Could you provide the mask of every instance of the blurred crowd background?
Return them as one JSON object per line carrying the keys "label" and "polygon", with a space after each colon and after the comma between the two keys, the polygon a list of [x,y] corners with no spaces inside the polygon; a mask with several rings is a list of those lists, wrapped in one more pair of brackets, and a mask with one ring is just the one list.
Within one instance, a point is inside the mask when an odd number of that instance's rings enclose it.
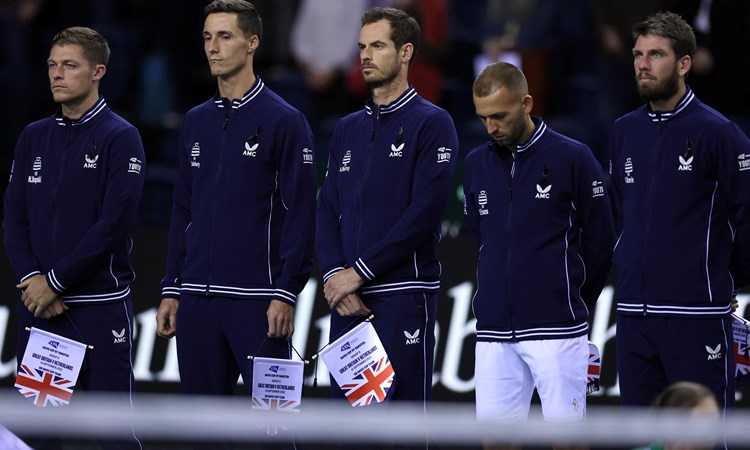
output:
{"label": "blurred crowd background", "polygon": [[[458,131],[461,156],[487,139],[484,128],[474,115],[471,93],[472,79],[489,61],[505,60],[524,68],[535,101],[532,113],[541,115],[550,126],[589,145],[606,169],[608,129],[615,118],[640,105],[633,81],[631,26],[658,10],[671,10],[684,16],[697,31],[699,47],[688,82],[700,99],[734,120],[750,135],[750,69],[750,1],[743,0],[253,0],[264,21],[264,32],[254,68],[267,85],[308,116],[315,136],[318,170],[322,181],[330,138],[338,118],[361,107],[369,92],[359,74],[357,42],[362,12],[373,6],[395,6],[417,17],[423,31],[422,44],[409,75],[420,95],[450,111]],[[177,140],[184,112],[214,95],[217,86],[208,69],[202,45],[203,8],[209,0],[0,0],[0,93],[0,179],[7,180],[16,139],[24,126],[57,110],[51,98],[45,66],[51,40],[57,31],[73,25],[89,26],[103,33],[113,52],[100,90],[111,107],[140,129],[147,155],[147,180],[139,218],[139,227],[165,227],[169,220],[172,183],[177,167]],[[460,202],[451,202],[446,219],[460,229]]]}

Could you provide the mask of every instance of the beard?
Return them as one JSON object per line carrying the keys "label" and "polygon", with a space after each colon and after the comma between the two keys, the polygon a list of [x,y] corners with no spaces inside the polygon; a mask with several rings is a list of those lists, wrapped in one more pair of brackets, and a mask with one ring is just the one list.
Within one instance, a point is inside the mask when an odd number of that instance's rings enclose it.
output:
{"label": "beard", "polygon": [[507,133],[502,137],[499,135],[493,135],[491,136],[500,147],[505,147],[510,150],[514,150],[519,145],[524,132],[525,121],[523,113],[508,127]]}
{"label": "beard", "polygon": [[671,73],[669,77],[660,82],[653,85],[646,86],[641,85],[636,79],[638,92],[642,99],[648,102],[656,102],[670,99],[679,91],[679,79],[677,69]]}
{"label": "beard", "polygon": [[374,74],[368,77],[363,74],[364,82],[372,89],[379,88],[383,86],[387,85],[397,78],[400,73],[400,65],[394,62],[394,64],[383,67],[382,75]]}

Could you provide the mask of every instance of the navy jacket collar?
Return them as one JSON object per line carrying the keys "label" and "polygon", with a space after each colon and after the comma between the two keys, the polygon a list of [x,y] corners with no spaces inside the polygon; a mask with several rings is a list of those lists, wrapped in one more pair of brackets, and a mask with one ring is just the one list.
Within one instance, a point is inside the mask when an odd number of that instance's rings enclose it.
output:
{"label": "navy jacket collar", "polygon": [[60,107],[55,115],[55,121],[60,126],[72,126],[74,127],[84,125],[99,115],[108,108],[104,98],[100,97],[96,103],[85,113],[79,119],[70,119],[64,116]]}
{"label": "navy jacket collar", "polygon": [[[264,83],[259,76],[256,75],[256,80],[253,86],[245,93],[241,99],[234,99],[231,103],[231,109],[236,110],[244,107],[250,103],[262,92],[265,87]],[[214,104],[219,108],[225,108],[225,98],[221,97],[217,91],[214,97]]]}
{"label": "navy jacket collar", "polygon": [[[532,120],[535,125],[534,131],[527,141],[516,145],[516,153],[522,153],[529,150],[543,135],[546,131],[547,127],[543,120],[538,116],[532,116]],[[501,148],[494,140],[490,142],[491,146],[502,153],[509,152],[509,149]]]}
{"label": "navy jacket collar", "polygon": [[393,102],[387,105],[381,105],[378,112],[378,107],[371,97],[365,104],[365,109],[367,114],[370,115],[377,111],[378,115],[384,115],[396,113],[398,111],[403,109],[419,97],[415,89],[410,85],[407,90]]}
{"label": "navy jacket collar", "polygon": [[646,104],[646,109],[651,121],[654,122],[664,122],[669,120],[676,116],[684,110],[696,99],[695,95],[689,86],[688,86],[685,94],[677,104],[674,110],[666,112],[653,112],[650,107],[650,104]]}

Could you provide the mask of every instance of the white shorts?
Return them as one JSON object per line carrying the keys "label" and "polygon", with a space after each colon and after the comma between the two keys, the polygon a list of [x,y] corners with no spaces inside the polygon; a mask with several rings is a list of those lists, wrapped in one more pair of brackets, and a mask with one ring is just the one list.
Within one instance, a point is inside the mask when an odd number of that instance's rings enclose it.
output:
{"label": "white shorts", "polygon": [[550,421],[573,421],[585,419],[586,393],[589,351],[588,339],[586,335],[568,339],[536,340],[506,343],[496,342],[476,342],[475,377],[476,411],[478,419],[505,420],[527,420],[531,402],[535,386],[541,400],[544,419]]}

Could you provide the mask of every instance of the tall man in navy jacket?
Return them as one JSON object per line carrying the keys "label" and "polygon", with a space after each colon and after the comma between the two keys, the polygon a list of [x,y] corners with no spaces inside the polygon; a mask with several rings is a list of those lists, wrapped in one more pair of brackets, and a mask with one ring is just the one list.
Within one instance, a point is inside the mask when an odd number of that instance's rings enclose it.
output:
{"label": "tall man in navy jacket", "polygon": [[[135,220],[144,182],[145,168],[144,149],[137,129],[111,110],[99,93],[99,85],[105,73],[110,51],[106,41],[96,30],[73,26],[54,36],[47,64],[53,99],[61,106],[56,114],[28,125],[19,137],[14,157],[11,179],[4,197],[4,245],[20,282],[17,287],[23,291],[17,310],[19,318],[17,354],[20,365],[29,335],[25,327],[36,327],[93,346],[86,354],[77,384],[83,390],[121,392],[131,400],[133,387],[132,350],[133,311],[130,287],[135,275],[129,263],[133,242],[127,233]],[[139,443],[134,440],[121,445],[139,449]]]}
{"label": "tall man in navy jacket", "polygon": [[545,420],[572,421],[585,419],[588,364],[588,312],[597,300],[609,272],[615,236],[614,225],[601,167],[587,146],[551,130],[540,117],[531,115],[533,103],[524,74],[511,63],[492,63],[480,73],[473,85],[473,98],[477,114],[492,140],[472,150],[465,159],[464,174],[465,210],[468,228],[479,248],[476,292],[473,303],[477,326],[475,374],[477,411],[478,419],[523,420],[527,418],[534,389],[538,391]]}
{"label": "tall man in navy jacket", "polygon": [[304,116],[269,89],[253,70],[253,60],[262,36],[261,18],[253,5],[243,0],[217,0],[206,6],[203,34],[204,48],[212,74],[217,78],[218,91],[212,99],[191,109],[186,115],[181,134],[179,165],[174,191],[174,202],[169,233],[167,271],[162,281],[162,300],[156,317],[158,334],[165,337],[177,336],[177,350],[181,382],[185,392],[192,394],[231,395],[241,373],[246,389],[252,387],[252,364],[247,355],[287,358],[291,356],[290,340],[294,330],[294,315],[296,299],[308,280],[313,262],[316,180],[311,130]]}
{"label": "tall man in navy jacket", "polygon": [[696,45],[692,29],[679,15],[666,12],[657,14],[634,26],[634,66],[638,91],[647,104],[617,119],[613,126],[610,139],[612,195],[619,235],[614,257],[617,276],[617,360],[621,400],[624,405],[646,405],[669,384],[682,380],[694,381],[710,387],[722,408],[734,403],[734,372],[731,317],[733,291],[746,284],[750,276],[750,148],[747,138],[734,123],[700,101],[686,83]]}
{"label": "tall man in navy jacket", "polygon": [[[326,176],[318,201],[316,243],[319,266],[323,275],[325,296],[331,308],[331,339],[338,337],[354,325],[358,316],[374,313],[373,324],[391,360],[395,373],[392,399],[427,402],[431,393],[435,318],[441,271],[435,248],[440,239],[440,221],[448,199],[458,148],[457,135],[451,118],[446,111],[422,99],[408,81],[408,69],[419,44],[420,28],[416,21],[402,11],[390,8],[373,8],[363,15],[359,41],[361,70],[373,93],[363,109],[341,119],[333,135]],[[334,384],[334,394],[343,398],[341,390]]]}

